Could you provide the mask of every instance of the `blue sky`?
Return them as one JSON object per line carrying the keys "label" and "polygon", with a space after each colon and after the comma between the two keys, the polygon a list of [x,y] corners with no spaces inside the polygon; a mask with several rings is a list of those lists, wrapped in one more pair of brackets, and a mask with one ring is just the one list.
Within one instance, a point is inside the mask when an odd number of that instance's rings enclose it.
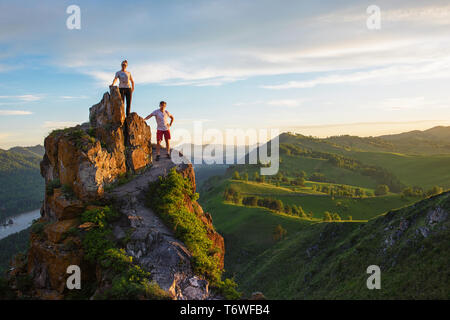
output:
{"label": "blue sky", "polygon": [[[450,124],[449,91],[450,63],[450,4],[446,1],[278,1],[216,0],[200,1],[10,1],[0,0],[0,148],[42,143],[45,136],[53,129],[87,121],[89,107],[98,102],[110,83],[122,60],[126,58],[136,83],[132,109],[144,117],[156,108],[160,100],[168,101],[168,109],[175,117],[175,127],[190,129],[193,120],[203,120],[205,128],[273,128],[321,137],[340,134],[377,135]],[[72,3],[81,8],[81,30],[66,29],[67,8]],[[381,8],[381,30],[370,30],[366,27],[367,7],[375,4]]]}

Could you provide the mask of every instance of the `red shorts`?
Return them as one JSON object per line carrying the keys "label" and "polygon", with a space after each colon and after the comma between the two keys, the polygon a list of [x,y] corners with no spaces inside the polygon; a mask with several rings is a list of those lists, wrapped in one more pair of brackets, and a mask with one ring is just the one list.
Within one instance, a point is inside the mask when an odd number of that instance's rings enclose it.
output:
{"label": "red shorts", "polygon": [[162,140],[164,135],[165,140],[167,140],[171,139],[170,130],[164,130],[166,131],[161,130],[157,130],[157,142],[163,141]]}

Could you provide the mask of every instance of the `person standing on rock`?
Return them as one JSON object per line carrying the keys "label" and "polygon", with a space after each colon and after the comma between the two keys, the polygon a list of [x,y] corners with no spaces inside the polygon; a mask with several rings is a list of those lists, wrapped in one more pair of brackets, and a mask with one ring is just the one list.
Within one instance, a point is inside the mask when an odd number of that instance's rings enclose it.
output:
{"label": "person standing on rock", "polygon": [[[170,141],[171,137],[169,128],[171,127],[174,120],[174,118],[166,109],[166,101],[161,101],[158,109],[154,111],[143,120],[147,120],[154,116],[155,116],[157,124],[157,145],[156,149],[157,153],[156,157],[156,161],[159,161],[160,157],[160,145],[163,138],[164,137],[166,144],[167,153],[167,157],[170,158]],[[171,120],[169,124],[169,120],[168,122],[169,117]]]}
{"label": "person standing on rock", "polygon": [[[135,86],[134,81],[132,77],[130,72],[126,71],[128,64],[127,60],[123,60],[121,64],[121,70],[117,72],[111,86],[115,86],[114,85],[117,79],[119,79],[119,88],[121,95],[122,101],[123,103],[126,97],[126,117],[130,114],[132,95]],[[131,81],[131,86],[129,85]]]}

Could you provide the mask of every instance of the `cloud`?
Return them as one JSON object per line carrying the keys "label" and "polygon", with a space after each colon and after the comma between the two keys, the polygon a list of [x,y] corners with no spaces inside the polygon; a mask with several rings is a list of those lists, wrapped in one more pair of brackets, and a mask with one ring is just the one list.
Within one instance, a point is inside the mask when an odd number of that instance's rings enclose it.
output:
{"label": "cloud", "polygon": [[79,124],[78,122],[64,121],[45,121],[43,125],[42,126],[43,128],[52,130],[57,129],[62,129],[75,126]]}
{"label": "cloud", "polygon": [[33,113],[29,111],[17,110],[0,110],[0,116],[6,116],[23,115],[30,115]]}
{"label": "cloud", "polygon": [[68,100],[83,99],[87,99],[88,97],[83,95],[81,96],[60,96],[61,99]]}
{"label": "cloud", "polygon": [[400,82],[421,79],[429,79],[450,78],[450,56],[434,61],[430,61],[413,64],[405,64],[379,68],[371,70],[345,73],[338,73],[312,79],[300,81],[291,81],[275,85],[263,85],[260,87],[267,89],[276,90],[300,88],[300,89],[311,88],[321,85],[353,83],[360,83],[370,81],[377,81],[378,84],[382,81],[395,81]]}
{"label": "cloud", "polygon": [[9,95],[11,96],[4,95],[0,96],[0,99],[11,99],[23,101],[28,102],[37,101],[42,99],[42,96],[38,95],[28,94],[24,95]]}
{"label": "cloud", "polygon": [[307,99],[276,99],[274,100],[270,100],[266,101],[260,100],[244,102],[239,102],[233,103],[233,106],[252,106],[257,105],[259,106],[264,105],[278,107],[297,107],[302,105],[306,100]]}
{"label": "cloud", "polygon": [[290,107],[296,107],[302,105],[305,100],[303,99],[283,99],[279,100],[271,100],[267,102],[267,105],[273,106]]}

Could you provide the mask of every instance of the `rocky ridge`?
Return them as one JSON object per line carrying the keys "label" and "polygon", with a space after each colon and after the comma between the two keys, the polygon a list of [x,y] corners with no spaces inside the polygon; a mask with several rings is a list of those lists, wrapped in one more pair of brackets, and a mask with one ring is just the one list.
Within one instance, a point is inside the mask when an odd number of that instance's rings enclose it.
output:
{"label": "rocky ridge", "polygon": [[[64,299],[68,292],[66,287],[67,269],[68,265],[79,265],[82,271],[82,283],[97,283],[96,294],[108,287],[98,266],[94,266],[85,260],[80,238],[71,234],[74,229],[80,229],[80,214],[100,204],[110,204],[120,212],[120,218],[113,225],[114,241],[119,242],[127,239],[125,250],[141,268],[150,272],[154,281],[174,299],[208,299],[217,298],[208,289],[208,281],[193,272],[190,262],[191,254],[186,247],[160,219],[153,211],[145,206],[144,194],[149,183],[168,173],[172,167],[189,180],[195,191],[195,176],[191,163],[176,164],[168,159],[152,163],[151,129],[140,116],[133,112],[126,118],[118,87],[110,87],[110,92],[105,94],[100,102],[90,108],[90,122],[75,127],[52,132],[45,140],[45,154],[41,163],[41,174],[45,178],[46,190],[44,202],[41,211],[41,219],[33,226],[27,259],[16,259],[10,275],[13,288],[19,291],[14,280],[20,275],[25,275],[31,280],[31,297],[39,299]],[[224,239],[214,230],[210,214],[204,212],[196,201],[190,201],[185,204],[204,224],[209,237],[213,242],[223,269]]]}

